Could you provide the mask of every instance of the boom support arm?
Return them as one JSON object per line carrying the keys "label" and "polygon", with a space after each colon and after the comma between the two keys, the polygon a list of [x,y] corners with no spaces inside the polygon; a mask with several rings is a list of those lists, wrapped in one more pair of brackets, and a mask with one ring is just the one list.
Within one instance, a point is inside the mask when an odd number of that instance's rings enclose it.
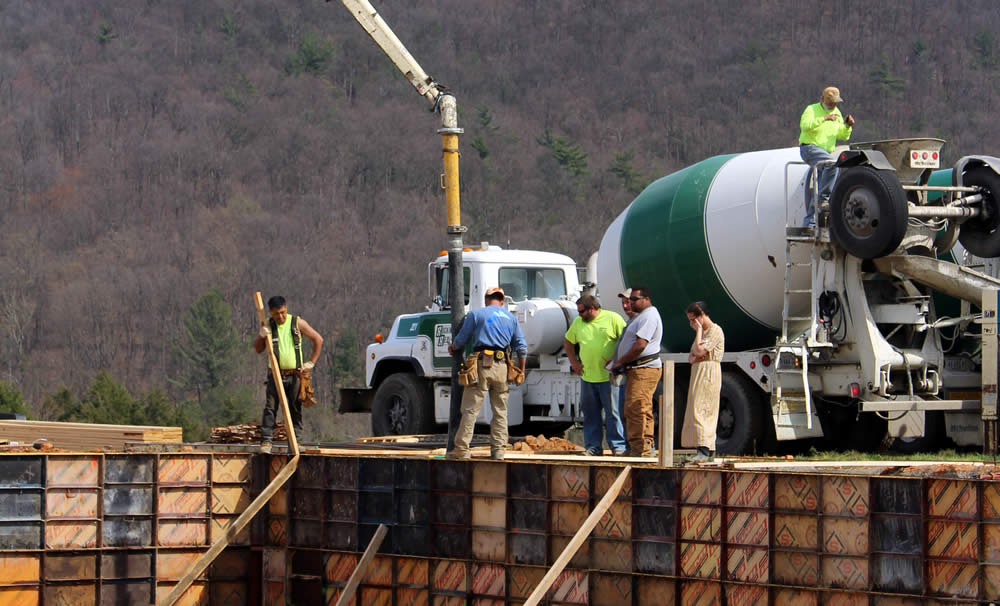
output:
{"label": "boom support arm", "polygon": [[[461,223],[460,204],[458,136],[464,131],[458,126],[456,99],[446,88],[428,76],[377,12],[368,0],[340,0],[357,21],[413,86],[419,94],[429,101],[441,117],[441,127],[438,131],[442,140],[443,172],[441,176],[441,187],[445,189],[449,269],[449,296],[451,303],[451,313],[452,335],[457,334],[465,315],[464,299],[463,244],[463,235],[466,229]],[[460,407],[462,394],[457,378],[458,368],[462,361],[462,353],[453,354],[448,449],[453,447],[454,436],[461,417]]]}
{"label": "boom support arm", "polygon": [[424,97],[433,105],[437,105],[441,96],[447,92],[446,88],[427,75],[371,4],[368,0],[341,0],[342,4],[349,10],[358,22],[378,45],[392,62],[415,88],[420,95]]}

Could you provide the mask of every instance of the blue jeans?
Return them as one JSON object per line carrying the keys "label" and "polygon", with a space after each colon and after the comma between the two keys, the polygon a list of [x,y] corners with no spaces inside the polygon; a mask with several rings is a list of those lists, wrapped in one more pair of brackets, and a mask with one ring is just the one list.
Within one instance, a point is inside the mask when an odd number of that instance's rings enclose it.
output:
{"label": "blue jeans", "polygon": [[833,185],[837,177],[839,169],[832,165],[828,164],[816,166],[819,162],[833,159],[833,155],[817,145],[809,144],[802,144],[799,149],[802,160],[810,166],[805,185],[805,216],[803,222],[803,227],[815,222],[814,211],[813,189],[810,185],[810,181],[814,172],[816,173],[818,195],[820,200],[828,200],[832,192]]}
{"label": "blue jeans", "polygon": [[580,405],[584,418],[584,436],[585,448],[589,451],[603,452],[603,445],[605,428],[602,428],[602,410],[605,418],[607,441],[613,452],[624,451],[627,446],[624,436],[621,418],[613,405],[610,382],[591,383],[581,380],[581,388]]}

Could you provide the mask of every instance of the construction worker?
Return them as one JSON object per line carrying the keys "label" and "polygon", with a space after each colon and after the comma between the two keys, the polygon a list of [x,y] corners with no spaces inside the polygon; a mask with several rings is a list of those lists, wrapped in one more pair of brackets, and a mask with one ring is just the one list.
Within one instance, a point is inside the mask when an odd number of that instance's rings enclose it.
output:
{"label": "construction worker", "polygon": [[653,396],[662,374],[662,363],[659,357],[662,333],[662,322],[657,309],[652,304],[648,288],[644,286],[632,286],[629,298],[630,308],[637,313],[628,323],[622,335],[617,358],[612,368],[612,372],[624,370],[626,374],[626,401],[625,405],[626,421],[625,426],[630,452],[634,456],[653,457],[654,439]]}
{"label": "construction worker", "polygon": [[[266,339],[271,339],[278,364],[283,387],[296,437],[303,433],[302,410],[304,401],[311,396],[311,373],[322,350],[323,337],[300,317],[288,314],[285,298],[281,296],[273,296],[268,301],[270,320],[261,325],[253,346],[258,354],[266,351]],[[267,380],[266,401],[262,418],[261,451],[267,453],[271,450],[275,419],[279,406],[279,398],[274,381],[273,374],[269,371]],[[309,339],[313,345],[310,359],[303,362],[302,336]]]}
{"label": "construction worker", "polygon": [[825,202],[829,200],[838,171],[832,164],[818,164],[833,159],[832,153],[838,140],[846,140],[850,138],[855,121],[852,115],[843,118],[837,105],[843,101],[838,88],[830,86],[824,89],[819,102],[806,107],[800,118],[800,156],[810,167],[805,184],[805,216],[803,220],[803,227],[814,227],[816,223],[813,189],[809,184],[815,172],[819,203]]}
{"label": "construction worker", "polygon": [[505,295],[501,288],[493,287],[486,290],[484,307],[474,310],[467,315],[458,334],[448,348],[452,355],[464,349],[467,343],[472,342],[478,378],[476,382],[464,387],[461,408],[461,419],[454,438],[454,448],[446,454],[451,458],[470,458],[469,449],[477,417],[488,391],[492,412],[490,443],[492,459],[503,460],[508,442],[507,411],[508,389],[508,367],[511,350],[518,352],[520,374],[522,378],[526,362],[527,344],[516,318],[503,307]]}
{"label": "construction worker", "polygon": [[[620,315],[612,311],[602,309],[596,297],[586,294],[576,301],[579,316],[574,320],[564,336],[564,348],[570,363],[572,373],[581,377],[580,408],[583,414],[584,442],[586,454],[593,456],[603,455],[603,442],[605,437],[614,455],[622,455],[627,449],[621,419],[612,399],[612,387],[606,364],[615,357],[616,345],[625,327],[625,322]],[[574,345],[579,347],[579,359],[576,354]],[[602,411],[604,416],[604,428],[602,428]]]}

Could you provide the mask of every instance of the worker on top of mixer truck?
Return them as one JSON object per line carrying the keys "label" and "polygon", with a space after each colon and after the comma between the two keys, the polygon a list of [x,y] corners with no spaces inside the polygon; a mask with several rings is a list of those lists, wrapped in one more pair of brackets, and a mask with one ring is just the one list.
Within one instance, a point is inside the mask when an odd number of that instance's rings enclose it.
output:
{"label": "worker on top of mixer truck", "polygon": [[802,226],[810,227],[815,226],[815,200],[813,200],[813,188],[809,185],[814,172],[816,180],[818,197],[821,203],[829,200],[838,171],[832,164],[818,164],[831,159],[837,140],[848,140],[852,133],[852,128],[855,122],[852,115],[843,117],[837,105],[843,101],[838,88],[830,86],[824,89],[819,102],[806,107],[800,118],[800,156],[810,167],[805,184],[805,205],[806,211]]}

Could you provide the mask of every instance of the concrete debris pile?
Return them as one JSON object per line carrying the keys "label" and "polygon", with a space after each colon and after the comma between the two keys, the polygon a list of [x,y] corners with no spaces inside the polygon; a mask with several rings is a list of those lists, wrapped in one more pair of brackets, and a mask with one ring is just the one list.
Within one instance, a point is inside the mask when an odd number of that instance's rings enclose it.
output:
{"label": "concrete debris pile", "polygon": [[523,441],[514,442],[510,450],[518,452],[577,452],[583,450],[580,446],[574,443],[559,437],[547,438],[541,434],[537,436],[526,436]]}
{"label": "concrete debris pile", "polygon": [[[210,442],[222,444],[255,444],[260,442],[262,437],[262,432],[260,423],[249,423],[237,425],[214,427],[212,429]],[[274,441],[287,441],[287,435],[283,424],[279,423],[274,430]]]}

